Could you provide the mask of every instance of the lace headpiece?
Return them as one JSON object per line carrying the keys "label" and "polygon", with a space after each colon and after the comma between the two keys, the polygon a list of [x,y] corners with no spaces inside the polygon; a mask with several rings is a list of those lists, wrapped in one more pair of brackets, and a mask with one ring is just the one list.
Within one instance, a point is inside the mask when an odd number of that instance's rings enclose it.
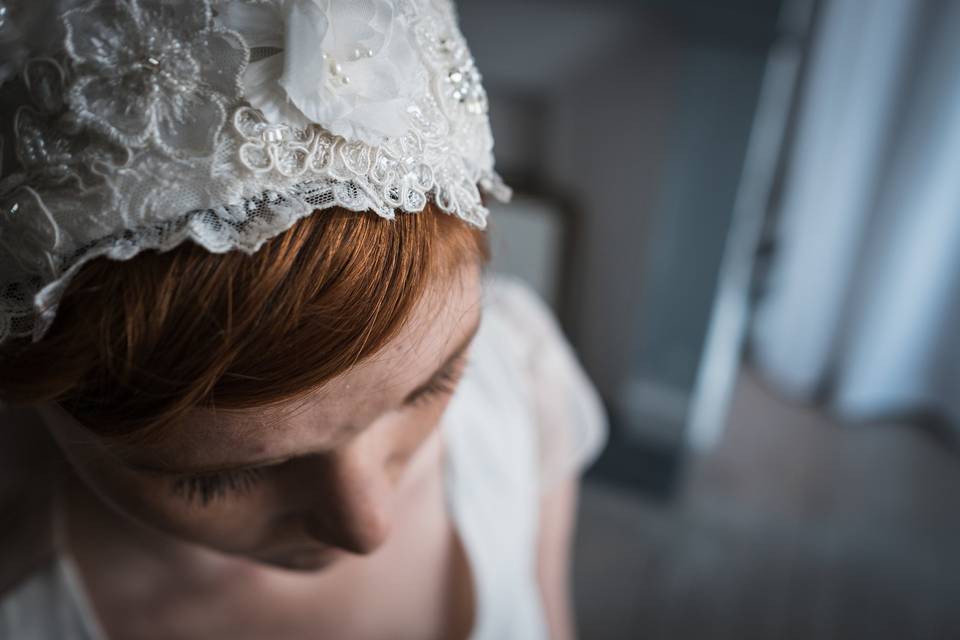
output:
{"label": "lace headpiece", "polygon": [[12,336],[42,337],[52,323],[61,294],[82,264],[100,255],[123,261],[146,249],[169,250],[188,238],[215,253],[238,249],[249,253],[315,210],[338,206],[391,218],[399,211],[418,212],[431,200],[443,210],[481,228],[487,222],[480,189],[503,201],[511,195],[494,170],[486,95],[448,0],[23,0],[0,2],[0,143],[0,343]]}

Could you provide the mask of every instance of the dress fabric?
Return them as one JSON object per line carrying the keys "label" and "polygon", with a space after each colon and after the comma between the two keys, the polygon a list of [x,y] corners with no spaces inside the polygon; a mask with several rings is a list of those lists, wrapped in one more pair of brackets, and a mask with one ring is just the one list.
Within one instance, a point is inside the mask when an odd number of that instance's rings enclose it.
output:
{"label": "dress fabric", "polygon": [[[583,469],[599,454],[607,438],[607,420],[599,397],[546,305],[527,285],[506,276],[486,276],[481,325],[469,353],[466,372],[443,417],[441,427],[446,446],[445,481],[447,507],[465,550],[474,584],[475,623],[469,640],[541,640],[549,636],[536,570],[540,495]],[[107,640],[93,612],[73,560],[63,551],[46,567],[29,576],[0,601],[0,639],[35,640]]]}

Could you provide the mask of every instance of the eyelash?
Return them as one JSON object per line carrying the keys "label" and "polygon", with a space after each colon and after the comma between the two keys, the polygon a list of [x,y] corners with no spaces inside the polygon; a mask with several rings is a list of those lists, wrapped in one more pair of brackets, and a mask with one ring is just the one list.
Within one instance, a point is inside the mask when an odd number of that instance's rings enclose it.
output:
{"label": "eyelash", "polygon": [[429,400],[442,395],[452,394],[456,388],[462,374],[463,367],[457,365],[462,364],[462,359],[456,361],[442,371],[419,393],[410,400],[409,405],[414,406],[422,404]]}
{"label": "eyelash", "polygon": [[262,476],[262,469],[256,468],[252,468],[179,478],[173,482],[173,492],[189,502],[199,502],[202,506],[206,506],[215,499],[223,498],[233,493],[247,493],[253,489]]}
{"label": "eyelash", "polygon": [[[191,503],[198,502],[205,507],[215,499],[222,499],[233,493],[246,493],[252,490],[261,478],[263,470],[259,468],[251,468],[179,478],[174,481],[173,492]],[[452,394],[456,388],[462,374],[463,367],[457,366],[463,363],[462,358],[442,371],[419,393],[410,400],[410,406],[418,406],[438,396]]]}

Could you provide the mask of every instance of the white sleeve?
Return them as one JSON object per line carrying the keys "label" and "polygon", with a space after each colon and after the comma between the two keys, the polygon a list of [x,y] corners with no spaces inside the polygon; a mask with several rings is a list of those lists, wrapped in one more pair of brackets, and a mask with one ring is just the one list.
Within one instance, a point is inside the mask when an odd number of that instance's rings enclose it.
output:
{"label": "white sleeve", "polygon": [[540,490],[545,491],[572,474],[579,474],[598,456],[606,443],[608,432],[607,416],[597,390],[587,376],[551,310],[533,289],[521,281],[503,276],[491,276],[500,308],[522,339],[524,346],[522,355],[535,416],[538,447]]}

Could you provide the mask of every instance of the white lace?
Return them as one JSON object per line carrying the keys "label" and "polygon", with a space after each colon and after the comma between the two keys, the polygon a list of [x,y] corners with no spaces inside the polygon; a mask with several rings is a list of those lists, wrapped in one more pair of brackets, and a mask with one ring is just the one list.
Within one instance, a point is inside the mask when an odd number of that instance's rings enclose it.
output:
{"label": "white lace", "polygon": [[[483,228],[488,213],[481,201],[481,189],[502,200],[510,194],[494,170],[486,97],[448,0],[118,0],[60,1],[61,30],[36,20],[28,0],[0,11],[0,45],[21,50],[13,79],[3,87],[0,112],[13,148],[3,149],[0,188],[0,343],[13,336],[41,339],[55,318],[57,305],[71,278],[83,264],[100,255],[123,261],[146,249],[168,250],[189,239],[216,253],[237,249],[250,253],[309,213],[335,206],[393,218],[396,212],[419,212],[429,200],[468,223]],[[47,33],[30,34],[29,25],[40,25]]]}

